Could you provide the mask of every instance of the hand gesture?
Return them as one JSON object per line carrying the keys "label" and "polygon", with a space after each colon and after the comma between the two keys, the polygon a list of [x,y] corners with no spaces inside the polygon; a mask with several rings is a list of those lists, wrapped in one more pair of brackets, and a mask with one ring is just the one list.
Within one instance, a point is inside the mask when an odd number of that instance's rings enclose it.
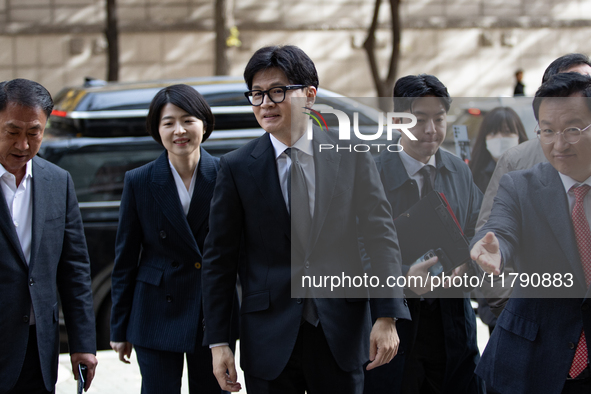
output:
{"label": "hand gesture", "polygon": [[475,244],[470,253],[472,259],[487,273],[496,275],[500,275],[501,257],[498,238],[492,232],[488,232],[484,237]]}

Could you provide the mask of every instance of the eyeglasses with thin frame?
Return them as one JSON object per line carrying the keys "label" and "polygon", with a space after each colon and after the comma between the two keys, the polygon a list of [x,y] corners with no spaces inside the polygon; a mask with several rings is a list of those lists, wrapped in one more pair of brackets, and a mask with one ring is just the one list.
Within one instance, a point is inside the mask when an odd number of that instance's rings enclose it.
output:
{"label": "eyeglasses with thin frame", "polygon": [[255,106],[259,106],[263,104],[264,98],[265,93],[273,103],[278,104],[284,101],[286,96],[286,91],[290,90],[294,90],[301,89],[307,87],[306,85],[288,85],[286,86],[279,86],[273,87],[267,90],[251,90],[244,93],[251,105]]}
{"label": "eyeglasses with thin frame", "polygon": [[566,142],[570,144],[576,144],[580,140],[582,131],[585,131],[591,127],[591,124],[582,129],[575,127],[568,127],[562,131],[556,132],[550,129],[543,129],[537,124],[535,131],[537,136],[542,143],[546,144],[550,144],[555,142],[557,135],[561,134]]}

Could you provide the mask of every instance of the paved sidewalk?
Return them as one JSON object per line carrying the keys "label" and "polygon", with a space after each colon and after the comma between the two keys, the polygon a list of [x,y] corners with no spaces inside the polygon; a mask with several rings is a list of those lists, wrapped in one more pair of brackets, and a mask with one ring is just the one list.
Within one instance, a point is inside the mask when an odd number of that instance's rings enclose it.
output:
{"label": "paved sidewalk", "polygon": [[[118,354],[111,350],[98,351],[97,358],[98,360],[97,373],[88,392],[90,394],[116,394],[120,393],[131,394],[140,393],[141,389],[141,378],[135,352],[132,352],[131,360],[131,364],[125,364],[119,361]],[[56,387],[56,394],[72,394],[76,393],[77,383],[72,373],[69,354],[61,354],[59,359],[58,380]],[[182,385],[181,394],[189,394],[188,387],[186,368],[185,366]],[[241,393],[246,393],[242,370],[238,370],[238,380],[242,385]],[[239,350],[236,351],[236,360],[239,360]]]}
{"label": "paved sidewalk", "polygon": [[[97,356],[99,363],[97,370],[97,374],[88,393],[93,394],[116,394],[120,393],[131,394],[140,393],[141,387],[141,378],[134,352],[132,355],[131,364],[124,364],[118,360],[118,355],[113,351],[106,351],[99,351]],[[76,382],[72,376],[70,360],[68,354],[61,354],[60,358],[58,376],[58,382],[56,388],[56,394],[74,394],[76,391]],[[481,352],[483,351],[489,338],[488,327],[477,318],[478,343]],[[240,393],[246,393],[243,373],[240,369],[238,372],[238,379],[243,388]],[[181,392],[183,394],[188,394],[188,389],[186,375],[186,371],[183,375],[183,386]],[[239,352],[237,349],[236,359],[238,363],[239,357]]]}

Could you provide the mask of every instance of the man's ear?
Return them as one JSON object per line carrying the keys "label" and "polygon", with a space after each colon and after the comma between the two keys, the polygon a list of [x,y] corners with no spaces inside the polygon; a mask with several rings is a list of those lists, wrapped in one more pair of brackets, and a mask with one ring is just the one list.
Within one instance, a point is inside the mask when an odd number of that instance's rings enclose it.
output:
{"label": "man's ear", "polygon": [[308,107],[312,107],[313,103],[314,104],[317,92],[317,89],[313,86],[308,86],[307,88],[306,95],[307,97],[306,102],[306,106]]}

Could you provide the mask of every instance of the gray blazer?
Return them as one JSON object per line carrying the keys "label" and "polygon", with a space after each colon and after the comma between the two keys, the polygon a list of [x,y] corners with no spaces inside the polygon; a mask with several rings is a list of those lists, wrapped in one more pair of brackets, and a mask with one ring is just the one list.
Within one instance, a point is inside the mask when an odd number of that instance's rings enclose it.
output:
{"label": "gray blazer", "polygon": [[60,293],[65,320],[68,331],[70,352],[96,353],[95,325],[91,289],[90,266],[81,217],[71,177],[66,171],[38,157],[33,157],[32,195],[33,203],[32,240],[30,266],[27,265],[3,195],[0,189],[0,302],[2,317],[0,321],[0,393],[5,393],[15,384],[24,361],[27,346],[31,303],[34,309],[41,367],[45,386],[51,392],[54,388],[57,377],[59,342],[58,293]]}

